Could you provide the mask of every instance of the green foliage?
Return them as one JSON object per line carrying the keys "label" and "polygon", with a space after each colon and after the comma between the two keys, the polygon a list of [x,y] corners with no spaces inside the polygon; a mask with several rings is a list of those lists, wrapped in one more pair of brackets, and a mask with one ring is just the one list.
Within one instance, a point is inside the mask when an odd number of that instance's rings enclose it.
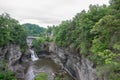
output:
{"label": "green foliage", "polygon": [[108,10],[107,6],[103,5],[103,6],[94,5],[90,5],[90,8],[88,12],[84,11],[84,10],[80,13],[79,13],[74,17],[72,21],[70,20],[65,21],[63,22],[58,26],[54,28],[54,40],[59,46],[64,47],[71,48],[77,51],[80,51],[81,55],[82,54],[88,55],[89,50],[90,52],[89,48],[90,49],[93,37],[94,37],[93,34],[90,33],[91,30],[95,24],[97,22],[103,17],[107,14],[108,14]]}
{"label": "green foliage", "polygon": [[7,70],[8,71],[1,71],[0,74],[0,80],[17,80],[15,77],[15,73],[12,72]]}
{"label": "green foliage", "polygon": [[113,45],[113,48],[119,50],[120,50],[120,44],[117,44],[117,43]]}
{"label": "green foliage", "polygon": [[97,67],[97,74],[100,78],[101,77],[104,75],[107,79],[108,80],[119,80],[120,78],[119,71],[117,70],[120,70],[120,66],[119,68],[120,65],[118,64],[116,65],[110,64],[108,65],[104,65]]}
{"label": "green foliage", "polygon": [[0,80],[17,80],[15,76],[15,73],[10,71],[11,70],[8,70],[7,64],[5,60],[0,60]]}
{"label": "green foliage", "polygon": [[56,76],[58,77],[55,77],[55,80],[60,80],[60,77]]}
{"label": "green foliage", "polygon": [[[101,68],[107,72],[111,72],[107,75],[107,80],[119,80],[120,78],[120,74],[119,72],[120,68],[118,65],[120,61],[120,4],[120,0],[110,0],[110,4],[109,6],[103,5],[102,6],[96,5],[91,5],[89,6],[89,10],[87,11],[84,10],[79,13],[71,20],[64,21],[59,25],[51,29],[51,32],[53,32],[53,40],[58,46],[72,50],[76,51],[81,54],[82,54],[87,57],[95,63],[98,68]],[[104,68],[106,65],[107,67],[108,68]],[[103,74],[104,76],[104,73],[100,73]],[[102,67],[104,65],[103,69]],[[109,71],[111,71],[112,68],[112,72]],[[115,66],[110,66],[113,65]]]}
{"label": "green foliage", "polygon": [[48,75],[45,73],[42,73],[38,74],[35,78],[35,80],[48,80]]}
{"label": "green foliage", "polygon": [[28,33],[29,35],[38,36],[42,35],[45,31],[46,29],[42,27],[39,26],[39,25],[27,23],[25,24],[23,24],[23,25],[25,29]]}
{"label": "green foliage", "polygon": [[24,51],[27,46],[26,41],[26,37],[27,35],[25,31],[22,26],[18,23],[19,22],[9,16],[9,14],[3,14],[1,15],[0,16],[0,46],[5,46],[11,44],[16,44],[20,45],[23,50]]}
{"label": "green foliage", "polygon": [[41,37],[34,39],[32,43],[32,47],[34,48],[37,53],[39,53],[41,50],[42,44],[44,44],[46,40],[44,37]]}
{"label": "green foliage", "polygon": [[[120,21],[113,16],[107,15],[109,16],[106,16],[99,20],[91,31],[91,32],[95,34],[93,41],[92,47],[91,49],[94,54],[95,52],[95,54],[100,56],[101,54],[106,54],[102,56],[101,57],[101,58],[105,58],[105,56],[105,55],[108,56],[108,57],[106,57],[107,60],[104,61],[107,61],[111,59],[107,58],[109,57],[110,54],[114,55],[116,54],[112,51],[115,49],[119,50],[119,44],[116,44],[116,42],[119,43],[120,41],[119,42],[119,37],[116,36],[119,36],[120,29],[119,24],[120,26]],[[112,58],[111,60],[112,61]]]}
{"label": "green foliage", "polygon": [[67,34],[68,30],[67,32],[68,26],[69,26],[71,21],[65,21],[61,23],[58,29],[60,30],[56,32],[55,33],[56,38],[55,36],[55,42],[59,45],[63,47],[65,47],[67,45],[67,41],[66,36],[67,38]]}

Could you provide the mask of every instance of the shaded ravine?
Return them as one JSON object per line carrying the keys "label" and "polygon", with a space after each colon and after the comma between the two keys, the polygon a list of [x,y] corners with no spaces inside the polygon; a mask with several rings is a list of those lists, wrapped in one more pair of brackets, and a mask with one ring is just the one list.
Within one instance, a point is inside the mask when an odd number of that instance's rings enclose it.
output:
{"label": "shaded ravine", "polygon": [[[48,58],[41,59],[33,62],[31,62],[31,65],[29,67],[27,72],[26,75],[25,75],[26,77],[25,77],[25,80],[34,80],[34,77],[40,73],[43,73],[43,72],[46,73],[48,75],[48,80],[54,80],[54,72],[56,72],[54,71],[52,66],[53,63],[51,64],[52,61],[51,60],[47,59]],[[50,64],[47,64],[48,61]],[[43,62],[45,62],[43,63]],[[49,60],[49,61],[48,60]],[[47,62],[46,62],[47,61]],[[45,64],[44,64],[45,63]],[[50,64],[51,64],[51,65]]]}
{"label": "shaded ravine", "polygon": [[69,77],[68,78],[67,80],[73,80],[73,79],[65,70],[64,71],[62,67],[61,69],[61,66],[55,63],[53,59],[52,59],[49,57],[53,55],[47,55],[46,56],[47,52],[43,52],[44,56],[39,56],[39,58],[33,49],[31,49],[33,39],[36,39],[34,38],[27,38],[27,43],[29,47],[29,51],[31,55],[31,61],[29,61],[29,65],[26,71],[25,76],[25,80],[34,80],[35,77],[39,74],[44,72],[45,73],[48,75],[48,80],[54,80],[55,76],[56,76],[62,79],[63,78]]}
{"label": "shaded ravine", "polygon": [[[35,76],[37,76],[39,74],[44,72],[45,73],[48,75],[48,80],[54,80],[55,75],[60,73],[61,75],[61,71],[64,72],[66,71],[62,70],[62,68],[54,63],[54,61],[49,58],[41,58],[39,59],[33,50],[29,51],[31,52],[31,60],[33,61],[30,62],[30,66],[29,66],[25,75],[25,80],[34,80]],[[69,76],[70,79],[68,80],[73,80],[71,77],[71,75],[70,77],[68,73],[66,73],[65,76]]]}

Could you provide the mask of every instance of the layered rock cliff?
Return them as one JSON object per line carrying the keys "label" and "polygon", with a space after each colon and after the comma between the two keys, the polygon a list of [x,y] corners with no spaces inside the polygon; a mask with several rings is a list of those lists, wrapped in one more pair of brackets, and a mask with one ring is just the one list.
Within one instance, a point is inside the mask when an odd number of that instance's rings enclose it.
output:
{"label": "layered rock cliff", "polygon": [[24,65],[19,64],[19,62],[22,56],[22,53],[19,45],[12,44],[4,47],[2,47],[0,49],[0,63],[3,63],[2,64],[0,64],[2,67],[3,64],[4,63],[5,63],[7,68],[12,71],[16,73],[16,77],[19,78],[24,78],[24,73],[25,67],[22,66]]}
{"label": "layered rock cliff", "polygon": [[21,54],[20,46],[11,44],[11,45],[4,47],[0,48],[0,58],[1,60],[5,59],[7,62],[9,67],[16,63],[21,57],[22,53]]}
{"label": "layered rock cliff", "polygon": [[56,63],[60,65],[67,71],[76,79],[74,80],[98,80],[96,73],[96,70],[92,67],[94,66],[92,62],[87,59],[83,56],[78,54],[79,55],[71,53],[69,51],[61,49],[62,48],[57,47],[54,43],[50,43],[49,46],[49,52],[52,52],[52,58]]}

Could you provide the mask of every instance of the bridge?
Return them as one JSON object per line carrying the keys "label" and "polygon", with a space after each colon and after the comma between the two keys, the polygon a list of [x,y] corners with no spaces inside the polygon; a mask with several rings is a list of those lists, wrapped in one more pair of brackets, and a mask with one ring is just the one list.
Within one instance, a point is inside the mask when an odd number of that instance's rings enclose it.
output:
{"label": "bridge", "polygon": [[26,40],[29,47],[32,45],[32,41],[37,38],[38,38],[40,37],[31,36],[27,36]]}

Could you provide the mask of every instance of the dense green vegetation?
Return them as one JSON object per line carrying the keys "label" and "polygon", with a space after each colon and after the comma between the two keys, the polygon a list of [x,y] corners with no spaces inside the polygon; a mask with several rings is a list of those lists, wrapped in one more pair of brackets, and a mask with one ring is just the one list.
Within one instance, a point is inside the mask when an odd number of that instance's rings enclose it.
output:
{"label": "dense green vegetation", "polygon": [[8,70],[7,64],[5,60],[0,60],[0,80],[17,80],[15,76],[15,73],[10,71],[11,70]]}
{"label": "dense green vegetation", "polygon": [[32,43],[32,48],[34,48],[35,52],[38,53],[41,51],[42,45],[43,44],[45,43],[46,39],[44,37],[40,37],[35,39],[34,39]]}
{"label": "dense green vegetation", "polygon": [[106,75],[107,79],[108,80],[119,80],[120,78],[120,38],[120,0],[110,0],[110,5],[108,6],[104,5],[98,6],[100,5],[91,5],[89,6],[89,10],[87,11],[84,10],[79,13],[71,20],[63,21],[60,25],[51,27],[52,28],[48,28],[48,33],[52,33],[54,34],[52,38],[53,41],[59,46],[64,48],[68,48],[69,50],[73,50],[77,52],[78,53],[82,54],[86,57],[87,57],[94,62],[95,65],[98,70],[98,72],[99,76]]}
{"label": "dense green vegetation", "polygon": [[12,72],[8,70],[3,72],[2,70],[0,73],[0,80],[17,80],[15,77],[15,73]]}
{"label": "dense green vegetation", "polygon": [[0,45],[1,47],[6,46],[10,44],[17,44],[21,46],[21,50],[24,51],[27,46],[26,42],[26,38],[27,34],[23,27],[18,23],[19,22],[9,16],[9,14],[3,14],[1,15],[0,16]]}
{"label": "dense green vegetation", "polygon": [[38,36],[42,35],[45,31],[46,29],[42,27],[39,26],[39,25],[27,23],[25,24],[23,24],[23,25],[25,29],[28,33],[29,35]]}

